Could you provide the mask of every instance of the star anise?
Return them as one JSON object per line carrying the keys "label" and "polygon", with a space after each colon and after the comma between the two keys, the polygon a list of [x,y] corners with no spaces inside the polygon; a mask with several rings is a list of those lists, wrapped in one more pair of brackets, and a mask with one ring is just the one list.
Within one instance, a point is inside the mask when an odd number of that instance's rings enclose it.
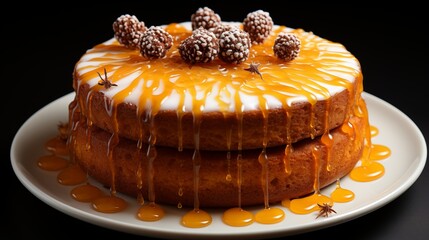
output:
{"label": "star anise", "polygon": [[260,72],[258,68],[259,68],[260,64],[261,63],[254,63],[252,62],[249,67],[250,68],[246,68],[243,70],[249,71],[249,72],[258,74],[261,78],[263,80],[262,74]]}
{"label": "star anise", "polygon": [[100,75],[101,74],[97,72],[97,73],[99,76],[101,80],[97,83],[100,85],[104,86],[106,90],[107,89],[108,89],[112,86],[117,86],[117,84],[113,83],[108,80],[107,73],[106,69],[104,67],[104,72],[105,78],[103,79],[104,78]]}
{"label": "star anise", "polygon": [[328,217],[330,213],[336,213],[336,211],[331,207],[333,206],[327,203],[319,204],[318,202],[319,209],[320,207],[319,213],[316,218],[318,218],[322,216],[324,217]]}

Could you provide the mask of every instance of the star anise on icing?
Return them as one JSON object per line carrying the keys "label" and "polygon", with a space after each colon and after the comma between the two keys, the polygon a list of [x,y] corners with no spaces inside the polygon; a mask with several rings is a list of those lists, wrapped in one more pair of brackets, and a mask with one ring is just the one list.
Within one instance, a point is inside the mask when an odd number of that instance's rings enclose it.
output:
{"label": "star anise on icing", "polygon": [[108,80],[107,73],[106,69],[104,67],[104,74],[105,76],[103,80],[103,78],[100,74],[100,73],[97,72],[97,73],[99,76],[101,80],[97,83],[100,85],[104,86],[106,90],[107,89],[108,89],[112,86],[116,86],[118,85],[109,81],[111,80]]}
{"label": "star anise on icing", "polygon": [[249,71],[249,72],[258,74],[261,78],[263,80],[262,74],[260,72],[258,68],[259,68],[260,64],[261,63],[254,63],[252,62],[249,66],[249,68],[245,68],[244,70]]}
{"label": "star anise on icing", "polygon": [[324,204],[318,204],[319,208],[320,208],[319,213],[316,218],[319,218],[320,216],[327,217],[332,213],[336,213],[336,212],[332,207],[331,205],[327,203],[322,203]]}

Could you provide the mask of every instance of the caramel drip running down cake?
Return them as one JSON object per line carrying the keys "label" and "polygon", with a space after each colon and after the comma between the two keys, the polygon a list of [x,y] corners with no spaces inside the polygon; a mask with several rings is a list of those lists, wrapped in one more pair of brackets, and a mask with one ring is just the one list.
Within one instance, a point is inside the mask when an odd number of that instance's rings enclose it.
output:
{"label": "caramel drip running down cake", "polygon": [[248,14],[242,22],[226,22],[209,8],[200,8],[191,17],[191,21],[148,27],[134,16],[122,15],[113,23],[114,37],[88,50],[75,65],[73,83],[75,98],[69,105],[70,136],[68,142],[72,158],[93,178],[110,188],[113,196],[118,192],[137,197],[142,202],[168,204],[194,208],[219,207],[230,208],[259,205],[269,209],[270,204],[307,195],[335,182],[350,172],[361,158],[368,140],[369,125],[365,102],[362,98],[363,84],[360,62],[342,45],[322,38],[310,32],[275,24],[267,12],[260,10]]}

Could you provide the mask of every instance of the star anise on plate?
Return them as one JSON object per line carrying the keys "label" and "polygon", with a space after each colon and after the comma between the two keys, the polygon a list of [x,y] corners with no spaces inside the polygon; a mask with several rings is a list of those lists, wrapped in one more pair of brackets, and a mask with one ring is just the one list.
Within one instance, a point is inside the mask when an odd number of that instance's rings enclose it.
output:
{"label": "star anise on plate", "polygon": [[319,209],[320,207],[319,213],[316,218],[318,218],[322,216],[324,217],[328,217],[330,213],[336,213],[336,211],[331,207],[333,206],[327,203],[319,204],[318,202]]}
{"label": "star anise on plate", "polygon": [[103,80],[103,78],[100,74],[100,73],[97,72],[97,73],[99,76],[101,80],[97,83],[100,85],[104,86],[106,90],[107,89],[108,89],[112,86],[116,86],[118,85],[109,81],[111,80],[108,80],[107,73],[106,69],[104,67],[104,74],[105,76]]}
{"label": "star anise on plate", "polygon": [[252,62],[249,66],[249,68],[245,68],[244,70],[249,71],[249,72],[258,74],[261,78],[263,80],[262,74],[260,72],[258,68],[259,68],[260,64],[261,63],[254,63]]}

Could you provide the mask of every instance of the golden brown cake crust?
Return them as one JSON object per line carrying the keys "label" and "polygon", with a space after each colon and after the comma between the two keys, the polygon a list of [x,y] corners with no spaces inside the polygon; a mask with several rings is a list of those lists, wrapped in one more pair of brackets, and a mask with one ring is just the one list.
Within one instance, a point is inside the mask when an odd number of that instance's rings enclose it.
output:
{"label": "golden brown cake crust", "polygon": [[[267,143],[267,147],[285,145],[288,141],[288,130],[291,143],[307,138],[321,135],[327,128],[332,129],[341,125],[347,117],[349,107],[354,99],[346,89],[326,100],[318,101],[313,107],[309,102],[296,103],[288,110],[291,117],[290,125],[288,125],[285,109],[276,109],[268,110]],[[149,124],[145,124],[144,119],[145,114],[141,114],[140,119],[138,119],[137,109],[135,105],[128,103],[118,103],[115,119],[106,104],[112,104],[108,98],[101,92],[91,91],[88,85],[81,85],[76,93],[81,108],[87,107],[82,112],[93,124],[109,132],[113,132],[117,123],[119,135],[123,137],[135,140],[141,139],[146,143],[149,136]],[[238,121],[235,113],[224,114],[220,112],[207,112],[202,115],[199,137],[199,149],[204,150],[214,150],[218,151],[237,150],[239,141],[238,126]],[[178,148],[181,139],[183,148],[194,149],[194,121],[192,113],[185,113],[181,120],[181,128],[179,128],[179,119],[176,111],[160,111],[154,118],[154,132],[156,136],[156,145]],[[253,149],[262,147],[264,138],[264,118],[261,111],[245,111],[243,115],[242,128],[242,149]],[[229,134],[230,136],[230,148],[228,144]],[[325,121],[328,116],[328,125]]]}
{"label": "golden brown cake crust", "polygon": [[[320,145],[319,180],[321,188],[344,176],[351,171],[361,156],[363,147],[363,131],[365,124],[365,120],[353,116],[350,121],[354,127],[353,137],[343,132],[340,127],[330,132],[333,138],[333,144],[330,150],[322,144],[319,137],[313,140],[305,139],[293,145],[294,150],[289,159],[290,167],[290,175],[286,174],[284,159],[285,146],[281,146],[267,149],[268,162],[269,194],[269,202],[274,203],[286,199],[294,198],[308,194],[312,192],[315,179],[315,171],[316,161],[311,150]],[[93,126],[89,132],[84,123],[78,123],[72,133],[72,141],[71,148],[74,153],[75,159],[93,178],[107,186],[112,184],[111,163],[114,163],[115,179],[114,183],[117,191],[133,196],[137,196],[137,172],[139,161],[142,161],[143,196],[147,199],[147,159],[139,160],[136,141],[121,138],[118,145],[113,148],[113,161],[109,163],[107,145],[112,134]],[[192,159],[193,151],[188,149],[180,153],[173,148],[163,147],[156,147],[157,155],[153,162],[154,173],[153,178],[155,202],[176,205],[180,202],[184,206],[194,206],[193,163]],[[226,152],[201,151],[201,162],[199,174],[199,182],[198,195],[201,207],[236,207],[238,203],[237,164],[237,153],[233,151],[228,162]],[[242,171],[241,200],[242,206],[264,204],[264,197],[261,178],[262,169],[258,159],[261,149],[243,151],[243,157],[240,162]],[[331,155],[329,162],[331,170],[327,172],[327,162],[326,157],[329,150]],[[227,173],[231,174],[231,181],[226,181]],[[183,196],[178,195],[180,187],[183,191]],[[145,146],[141,154],[145,155]],[[89,150],[87,146],[88,139],[90,146]]]}

